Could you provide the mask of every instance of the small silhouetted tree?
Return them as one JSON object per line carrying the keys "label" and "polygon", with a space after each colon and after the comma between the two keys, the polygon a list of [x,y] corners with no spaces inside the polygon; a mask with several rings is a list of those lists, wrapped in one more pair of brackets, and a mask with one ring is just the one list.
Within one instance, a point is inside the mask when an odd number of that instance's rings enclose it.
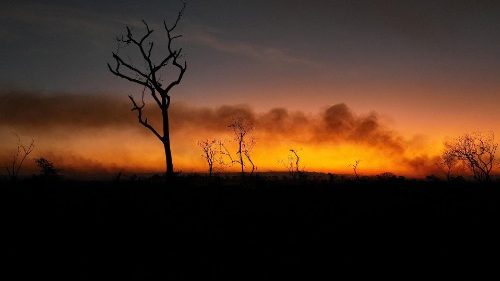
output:
{"label": "small silhouetted tree", "polygon": [[53,163],[53,162],[50,161],[42,157],[43,158],[39,158],[35,159],[35,162],[39,169],[40,173],[41,176],[46,177],[56,177],[58,176],[58,172]]}
{"label": "small silhouetted tree", "polygon": [[474,178],[479,181],[490,181],[491,177],[490,175],[495,163],[495,156],[498,145],[494,140],[494,133],[471,133],[469,134],[465,134],[457,138],[453,141],[445,143],[445,151],[465,163],[472,173]]}
{"label": "small silhouetted tree", "polygon": [[216,140],[215,139],[211,140],[206,140],[198,141],[198,145],[202,150],[203,151],[202,156],[207,163],[208,168],[209,176],[212,176],[214,164],[217,162],[217,157],[220,153],[221,152],[217,149],[217,145],[220,143]]}
{"label": "small silhouetted tree", "polygon": [[300,157],[295,149],[289,149],[288,158],[287,156],[287,161],[280,160],[279,163],[283,164],[287,169],[291,177],[295,177],[299,175],[300,173]]}
{"label": "small silhouetted tree", "polygon": [[440,157],[440,165],[445,168],[446,176],[447,180],[450,181],[452,173],[452,171],[456,166],[459,160],[453,152],[447,149],[445,149]]}
{"label": "small silhouetted tree", "polygon": [[354,163],[354,164],[351,165],[355,176],[356,180],[359,180],[358,168],[359,166],[360,160],[356,160]]}
{"label": "small silhouetted tree", "polygon": [[290,150],[290,151],[293,155],[295,159],[294,164],[295,164],[294,167],[295,173],[298,174],[299,172],[299,168],[300,158],[296,151],[297,150],[291,149]]}
{"label": "small silhouetted tree", "polygon": [[16,134],[17,140],[17,149],[10,162],[6,167],[7,172],[10,179],[15,180],[16,180],[22,167],[24,162],[32,151],[33,151],[35,146],[34,143],[34,139],[32,139],[28,146],[22,143],[20,137]]}
{"label": "small silhouetted tree", "polygon": [[[154,42],[149,38],[154,31],[143,19],[145,31],[142,36],[136,37],[132,32],[129,26],[126,26],[126,34],[117,39],[120,44],[124,44],[125,47],[132,46],[139,52],[145,67],[134,65],[123,59],[118,53],[113,52],[112,55],[115,61],[115,66],[113,67],[108,63],[109,71],[113,74],[143,87],[142,98],[139,104],[130,94],[129,98],[132,104],[132,111],[137,111],[138,122],[154,134],[162,143],[164,148],[166,168],[165,173],[168,176],[173,175],[174,169],[170,144],[169,118],[170,94],[171,90],[180,83],[187,68],[187,61],[180,62],[182,48],[176,50],[172,45],[173,41],[183,35],[174,35],[173,33],[183,14],[185,7],[185,2],[174,23],[169,27],[164,20],[163,27],[166,33],[167,55],[157,62],[153,61],[152,54]],[[161,112],[162,120],[162,131],[158,131],[149,123],[147,118],[143,116],[143,110],[145,106],[144,97],[145,91],[148,91],[150,96],[154,99],[155,103]],[[164,84],[160,76],[161,72],[166,72],[169,66],[177,70],[177,76],[168,83]]]}
{"label": "small silhouetted tree", "polygon": [[255,145],[255,140],[250,134],[253,130],[253,124],[249,121],[243,118],[236,118],[227,126],[233,131],[234,140],[237,144],[237,150],[234,158],[225,145],[220,141],[220,150],[221,154],[228,157],[231,164],[239,164],[241,169],[242,177],[245,173],[245,163],[249,163],[251,167],[250,175],[255,171],[256,167],[252,159],[251,154],[252,150]]}

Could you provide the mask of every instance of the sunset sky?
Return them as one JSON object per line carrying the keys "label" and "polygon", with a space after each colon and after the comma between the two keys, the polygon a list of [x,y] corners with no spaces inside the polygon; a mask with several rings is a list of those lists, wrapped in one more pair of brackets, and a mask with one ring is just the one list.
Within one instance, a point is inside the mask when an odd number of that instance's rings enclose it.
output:
{"label": "sunset sky", "polygon": [[[370,174],[388,171],[413,176],[437,173],[434,157],[439,154],[444,140],[472,131],[492,131],[500,137],[500,1],[293,1],[190,0],[177,32],[184,35],[176,43],[184,53],[189,67],[181,84],[172,93],[172,145],[175,169],[185,171],[202,171],[205,167],[196,141],[207,138],[232,139],[227,125],[233,113],[244,114],[255,122],[255,161],[259,171],[283,170],[282,160],[286,160],[290,147],[300,152],[304,170],[311,171],[350,173],[350,163],[360,159],[360,173]],[[116,37],[124,32],[124,25],[130,25],[134,32],[143,32],[142,19],[146,20],[158,35],[162,35],[161,20],[173,21],[183,2],[174,0],[152,1],[9,1],[3,0],[0,13],[0,159],[4,164],[15,150],[17,133],[25,143],[34,137],[36,145],[33,157],[46,157],[67,171],[161,171],[164,163],[161,144],[137,122],[126,95],[140,95],[140,89],[112,75],[106,66],[117,47]],[[154,51],[161,53],[161,45]]]}

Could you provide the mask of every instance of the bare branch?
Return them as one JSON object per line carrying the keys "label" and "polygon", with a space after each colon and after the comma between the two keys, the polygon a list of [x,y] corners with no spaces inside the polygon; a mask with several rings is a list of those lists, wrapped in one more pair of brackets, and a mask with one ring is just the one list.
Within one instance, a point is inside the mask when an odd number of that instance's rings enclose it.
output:
{"label": "bare branch", "polygon": [[290,153],[291,151],[294,155],[296,159],[295,164],[295,169],[298,174],[299,170],[299,166],[300,158],[297,153],[294,149],[290,149]]}
{"label": "bare branch", "polygon": [[159,65],[153,67],[153,72],[157,72],[159,70],[163,67],[167,65],[170,59],[171,60],[174,56],[174,54],[169,54],[168,56],[161,61]]}
{"label": "bare branch", "polygon": [[14,180],[17,179],[18,176],[21,170],[23,164],[27,158],[32,152],[33,151],[35,146],[34,143],[34,139],[32,139],[29,145],[24,145],[21,141],[20,137],[16,134],[15,135],[17,138],[17,143],[16,152],[13,157],[10,163],[10,167],[8,166],[7,165],[6,169],[10,178]]}
{"label": "bare branch", "polygon": [[120,64],[117,59],[117,64],[114,70],[109,63],[107,65],[109,70],[115,75],[119,77],[135,83],[142,85],[146,87],[150,87],[150,85],[146,82],[131,77],[124,74],[119,71]]}
{"label": "bare branch", "polygon": [[234,160],[234,159],[231,154],[222,141],[219,141],[219,152],[220,154],[225,156],[229,158],[231,164],[237,163],[240,164],[242,163],[237,160]]}
{"label": "bare branch", "polygon": [[254,172],[256,168],[256,167],[250,156],[250,153],[247,149],[246,151],[245,149],[244,154],[247,159],[249,163],[250,162],[252,168],[250,174],[252,175]]}
{"label": "bare branch", "polygon": [[130,99],[133,105],[132,111],[137,111],[138,119],[139,123],[150,130],[158,139],[163,140],[163,137],[157,132],[155,128],[154,128],[148,123],[148,119],[147,118],[143,119],[142,112],[145,105],[144,100],[142,100],[142,105],[140,106],[139,107],[133,97],[129,95],[129,99]]}
{"label": "bare branch", "polygon": [[30,144],[27,146],[21,144],[20,147],[21,147],[23,151],[21,160],[17,168],[17,171],[19,171],[23,163],[29,154],[33,151],[34,147],[34,139],[32,139]]}
{"label": "bare branch", "polygon": [[152,32],[149,27],[147,23],[144,19],[142,19],[142,23],[145,25],[147,33],[150,34]]}
{"label": "bare branch", "polygon": [[172,27],[170,28],[168,28],[166,23],[164,20],[164,26],[165,28],[168,33],[172,32],[176,27],[178,23],[183,15],[186,7],[186,2],[183,2],[183,5],[177,16],[177,17]]}

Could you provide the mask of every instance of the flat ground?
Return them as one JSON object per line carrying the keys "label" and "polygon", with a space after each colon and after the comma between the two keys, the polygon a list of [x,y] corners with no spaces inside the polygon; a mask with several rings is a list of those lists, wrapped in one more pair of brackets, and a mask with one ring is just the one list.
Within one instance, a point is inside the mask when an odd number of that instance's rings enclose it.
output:
{"label": "flat ground", "polygon": [[300,276],[305,280],[331,279],[342,274],[397,275],[401,278],[434,272],[448,276],[451,272],[481,274],[497,268],[500,260],[500,233],[498,229],[500,214],[500,188],[497,184],[483,185],[460,182],[456,183],[411,181],[401,179],[369,180],[362,182],[316,180],[269,179],[264,177],[225,180],[191,176],[165,182],[160,179],[113,182],[91,182],[27,180],[15,183],[2,182],[1,193],[3,242],[7,259],[2,265],[16,276],[3,280],[22,279],[28,276],[59,278],[70,280],[154,280],[158,279],[179,280],[277,280]]}

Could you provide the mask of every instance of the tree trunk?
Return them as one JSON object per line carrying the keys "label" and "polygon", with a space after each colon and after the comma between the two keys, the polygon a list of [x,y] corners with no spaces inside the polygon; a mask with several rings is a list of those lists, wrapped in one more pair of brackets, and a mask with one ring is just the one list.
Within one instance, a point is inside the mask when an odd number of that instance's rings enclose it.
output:
{"label": "tree trunk", "polygon": [[486,182],[490,182],[490,177],[489,173],[486,173],[485,171],[484,181]]}
{"label": "tree trunk", "polygon": [[170,145],[169,126],[168,108],[165,105],[162,109],[163,129],[163,139],[162,141],[164,146],[165,156],[166,168],[165,173],[167,177],[171,177],[172,176],[174,172],[173,167],[173,163]]}
{"label": "tree trunk", "polygon": [[239,157],[241,168],[241,175],[244,176],[244,165],[242,153],[242,147],[243,137],[240,133],[239,146]]}

